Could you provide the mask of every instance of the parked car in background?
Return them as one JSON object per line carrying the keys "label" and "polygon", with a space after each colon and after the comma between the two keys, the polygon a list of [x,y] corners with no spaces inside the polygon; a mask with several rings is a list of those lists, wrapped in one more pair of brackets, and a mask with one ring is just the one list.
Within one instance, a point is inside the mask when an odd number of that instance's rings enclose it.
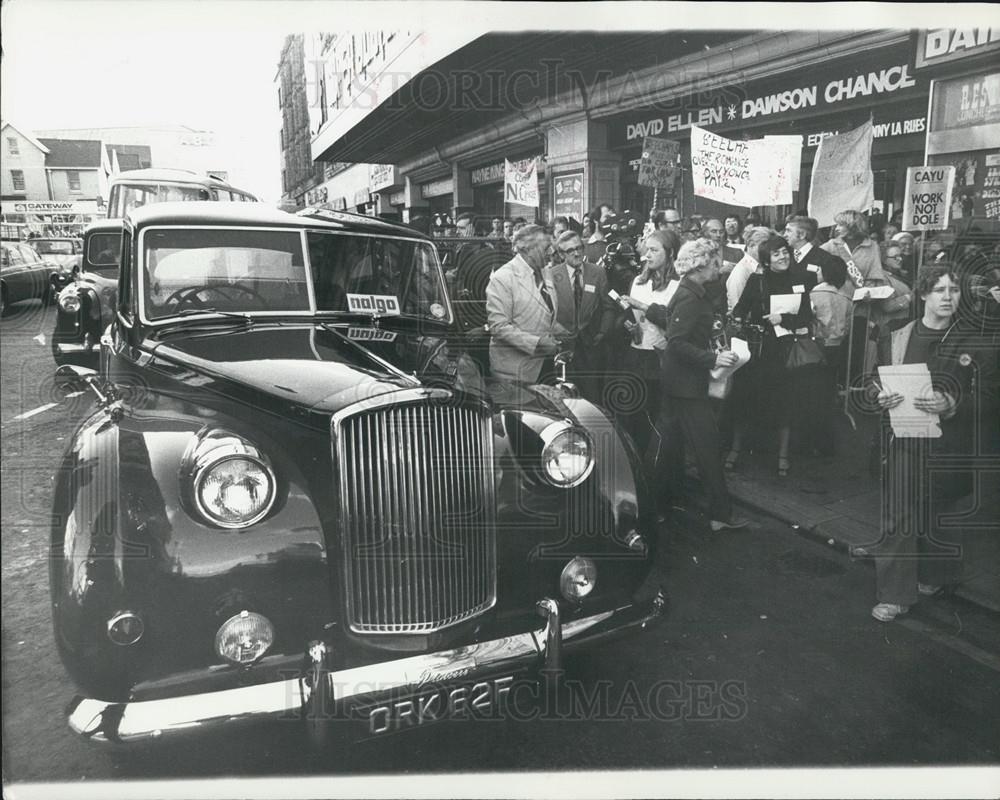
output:
{"label": "parked car in background", "polygon": [[93,368],[98,366],[99,343],[101,336],[113,317],[117,290],[122,228],[121,220],[103,220],[92,224],[85,230],[81,252],[81,260],[76,280],[70,283],[58,294],[55,325],[51,340],[51,349],[57,365],[70,363]]}
{"label": "parked car in background", "polygon": [[58,264],[58,271],[53,279],[53,285],[56,293],[75,278],[80,266],[83,244],[82,239],[74,237],[42,237],[32,239],[28,242],[31,246],[43,259]]}
{"label": "parked car in background", "polygon": [[75,433],[55,478],[50,574],[55,639],[67,669],[83,693],[69,707],[70,728],[92,741],[133,742],[265,718],[295,719],[318,740],[333,728],[370,739],[452,716],[491,716],[512,697],[516,683],[560,672],[563,654],[648,625],[664,607],[655,571],[656,513],[634,449],[606,413],[563,386],[534,386],[495,381],[466,354],[433,242],[412,229],[359,215],[313,209],[294,216],[256,204],[179,203],[133,210],[124,220],[116,312],[101,346],[101,373],[65,365],[56,372],[61,387],[93,387],[98,406]]}
{"label": "parked car in background", "polygon": [[32,299],[41,299],[44,306],[48,304],[54,295],[54,280],[60,268],[55,262],[44,259],[26,242],[5,241],[0,246],[0,317],[4,314],[10,304]]}

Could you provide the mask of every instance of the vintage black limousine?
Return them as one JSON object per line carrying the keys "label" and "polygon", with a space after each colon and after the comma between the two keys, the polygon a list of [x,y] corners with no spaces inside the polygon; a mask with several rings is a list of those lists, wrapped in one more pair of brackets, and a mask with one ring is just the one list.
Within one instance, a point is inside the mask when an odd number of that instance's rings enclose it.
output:
{"label": "vintage black limousine", "polygon": [[122,223],[120,219],[99,221],[88,226],[84,233],[79,263],[74,280],[65,286],[58,294],[55,325],[51,338],[51,350],[57,365],[74,364],[94,368],[98,366],[99,342],[103,332],[113,320],[118,278]]}
{"label": "vintage black limousine", "polygon": [[319,739],[341,720],[362,739],[460,714],[487,713],[507,700],[515,681],[559,672],[561,654],[649,624],[664,607],[654,562],[656,518],[631,445],[601,409],[573,396],[572,388],[503,384],[486,376],[464,348],[433,242],[407,228],[351,214],[313,210],[295,216],[250,204],[182,203],[135,210],[123,221],[120,278],[113,321],[101,344],[100,373],[65,365],[57,371],[61,385],[93,388],[97,406],[75,433],[56,476],[50,575],[55,637],[64,664],[83,694],[70,704],[69,726],[92,741],[130,742],[244,720],[291,719]]}

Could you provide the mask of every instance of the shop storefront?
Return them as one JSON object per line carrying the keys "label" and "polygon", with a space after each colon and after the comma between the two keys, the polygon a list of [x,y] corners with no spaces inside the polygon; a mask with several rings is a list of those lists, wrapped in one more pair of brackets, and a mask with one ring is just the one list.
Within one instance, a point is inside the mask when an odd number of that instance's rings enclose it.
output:
{"label": "shop storefront", "polygon": [[660,191],[660,206],[674,205],[684,215],[696,213],[721,217],[732,211],[744,216],[749,210],[694,196],[690,168],[690,129],[694,124],[733,139],[754,139],[769,135],[800,135],[803,141],[801,182],[790,206],[758,209],[765,221],[773,222],[806,205],[815,150],[823,137],[859,126],[870,118],[875,126],[872,164],[875,180],[875,206],[887,216],[902,205],[906,167],[923,163],[929,80],[913,73],[911,47],[905,43],[877,49],[864,55],[830,61],[818,66],[687,96],[664,107],[648,109],[612,119],[609,132],[610,146],[623,156],[622,206],[644,215],[653,204],[653,189],[638,185],[637,177],[643,137],[650,136],[677,140],[681,145],[680,178],[675,187]]}
{"label": "shop storefront", "polygon": [[932,77],[926,143],[927,165],[954,165],[956,172],[950,219],[960,225],[965,221],[977,220],[975,224],[1000,224],[1000,69],[996,66],[1000,48],[1000,29],[952,30],[941,29],[920,32],[916,43],[915,68]]}
{"label": "shop storefront", "polygon": [[4,239],[25,239],[29,234],[48,235],[67,235],[80,236],[87,225],[105,216],[107,209],[96,201],[20,201],[16,200],[3,202],[0,217],[2,221]]}
{"label": "shop storefront", "polygon": [[369,187],[374,205],[374,213],[383,218],[399,221],[403,219],[402,213],[405,206],[405,196],[401,189],[403,182],[399,175],[399,171],[396,166],[387,164],[371,164],[369,168]]}
{"label": "shop storefront", "polygon": [[473,195],[473,212],[481,217],[504,217],[512,219],[522,217],[529,221],[547,221],[548,196],[545,177],[545,163],[539,154],[521,154],[508,159],[516,166],[523,166],[534,159],[537,165],[539,184],[539,208],[509,202],[505,202],[504,191],[505,160],[477,167],[470,171],[470,179]]}

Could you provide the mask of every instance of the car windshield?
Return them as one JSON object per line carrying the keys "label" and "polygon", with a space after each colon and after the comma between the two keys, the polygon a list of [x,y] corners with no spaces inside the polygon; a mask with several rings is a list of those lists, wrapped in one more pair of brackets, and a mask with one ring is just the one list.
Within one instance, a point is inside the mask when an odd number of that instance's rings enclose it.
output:
{"label": "car windshield", "polygon": [[377,315],[403,314],[441,321],[448,320],[447,300],[440,267],[435,250],[427,241],[312,231],[307,235],[317,311],[349,312]]}
{"label": "car windshield", "polygon": [[113,187],[110,214],[114,217],[124,217],[131,210],[148,204],[168,202],[205,201],[212,200],[209,189],[200,186],[151,182],[138,184],[120,184]]}
{"label": "car windshield", "polygon": [[154,320],[183,313],[209,312],[285,312],[310,311],[307,279],[299,231],[251,229],[153,229],[146,231],[143,237],[143,294],[147,319]]}
{"label": "car windshield", "polygon": [[88,241],[87,254],[88,270],[106,275],[114,275],[118,271],[121,247],[121,234],[117,232],[91,234]]}
{"label": "car windshield", "polygon": [[40,239],[32,242],[35,249],[41,255],[70,255],[74,253],[73,242],[69,240],[48,240]]}

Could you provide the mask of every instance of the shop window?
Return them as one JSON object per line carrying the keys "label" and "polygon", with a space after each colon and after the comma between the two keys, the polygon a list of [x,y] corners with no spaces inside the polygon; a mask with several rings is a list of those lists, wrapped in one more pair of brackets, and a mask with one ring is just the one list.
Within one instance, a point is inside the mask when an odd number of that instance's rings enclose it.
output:
{"label": "shop window", "polygon": [[19,156],[19,143],[17,137],[7,137],[8,155],[13,156]]}
{"label": "shop window", "polygon": [[67,179],[69,191],[73,193],[81,193],[81,183],[79,171],[74,171],[72,170],[67,172]]}
{"label": "shop window", "polygon": [[25,182],[23,170],[11,170],[11,177],[14,191],[25,191]]}

